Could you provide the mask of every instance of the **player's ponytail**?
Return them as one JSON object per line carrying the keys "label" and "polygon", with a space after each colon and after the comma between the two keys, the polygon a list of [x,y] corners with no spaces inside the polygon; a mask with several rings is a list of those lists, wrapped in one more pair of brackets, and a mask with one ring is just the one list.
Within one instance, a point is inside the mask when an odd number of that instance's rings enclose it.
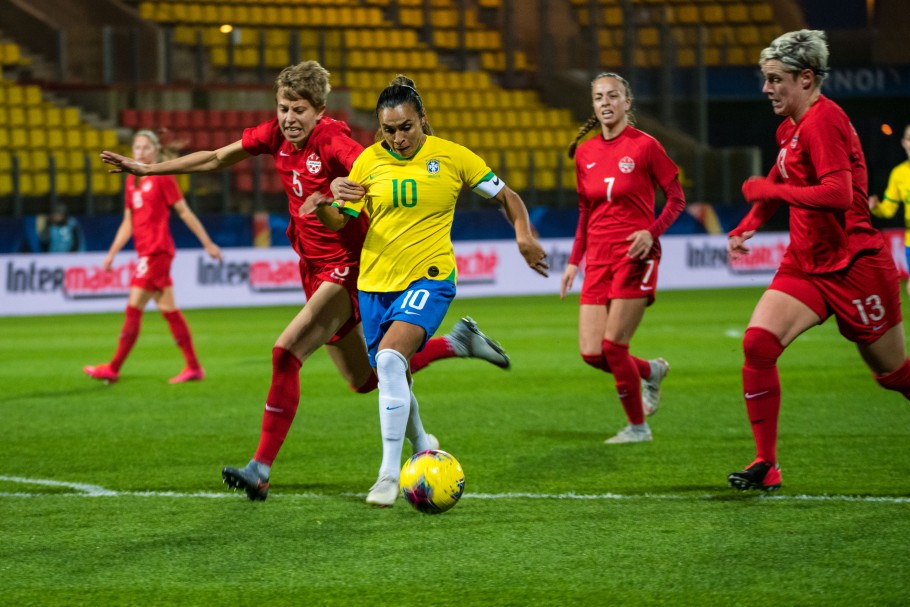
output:
{"label": "player's ponytail", "polygon": [[576,138],[569,144],[567,152],[569,158],[574,158],[577,146],[580,141],[593,127],[599,123],[599,121],[596,115],[592,115],[579,129]]}
{"label": "player's ponytail", "polygon": [[[426,111],[422,100],[416,88],[414,81],[405,75],[400,74],[391,81],[390,85],[383,90],[379,97],[376,107],[376,113],[377,119],[382,109],[393,108],[405,104],[411,104],[421,119],[423,133],[427,135],[434,135],[433,130],[426,119]],[[377,142],[382,140],[382,131],[378,130],[376,138]]]}

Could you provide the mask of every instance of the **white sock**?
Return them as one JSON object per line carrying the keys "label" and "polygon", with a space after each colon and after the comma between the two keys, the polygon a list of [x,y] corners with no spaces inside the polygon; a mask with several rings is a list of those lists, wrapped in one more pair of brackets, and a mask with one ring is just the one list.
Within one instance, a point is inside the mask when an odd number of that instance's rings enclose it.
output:
{"label": "white sock", "polygon": [[411,406],[410,388],[407,377],[408,362],[403,355],[393,349],[383,349],[377,353],[376,357],[378,381],[380,426],[383,443],[383,456],[379,475],[398,479],[400,474],[402,449]]}
{"label": "white sock", "polygon": [[415,453],[424,450],[429,449],[427,434],[422,424],[419,414],[419,406],[412,389],[410,395],[410,414],[408,420],[406,431],[406,436],[412,445]]}

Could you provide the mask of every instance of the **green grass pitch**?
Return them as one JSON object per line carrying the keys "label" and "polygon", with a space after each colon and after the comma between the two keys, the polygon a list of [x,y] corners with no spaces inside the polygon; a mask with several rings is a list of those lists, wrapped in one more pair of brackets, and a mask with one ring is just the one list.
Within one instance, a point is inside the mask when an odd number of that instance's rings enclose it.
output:
{"label": "green grass pitch", "polygon": [[465,467],[466,495],[452,511],[438,516],[421,515],[400,500],[393,509],[370,509],[362,501],[378,470],[380,451],[376,396],[351,393],[321,350],[303,366],[301,409],[273,469],[268,502],[252,503],[221,485],[220,467],[245,464],[255,449],[270,372],[270,348],[295,310],[291,308],[185,310],[208,377],[204,382],[173,386],[166,383],[183,365],[163,319],[151,308],[119,384],[107,386],[84,377],[80,367],[109,359],[121,325],[122,314],[0,319],[0,605],[904,605],[910,602],[910,409],[902,396],[879,388],[832,321],[803,335],[780,359],[783,399],[780,445],[784,487],[771,497],[726,488],[725,475],[749,463],[754,452],[740,387],[741,336],[760,290],[661,292],[632,342],[635,355],[665,358],[672,365],[649,444],[603,445],[625,422],[610,377],[585,366],[577,353],[577,298],[538,297],[455,300],[442,331],[468,313],[509,351],[514,364],[510,372],[473,360],[441,360],[415,376],[424,424]]}

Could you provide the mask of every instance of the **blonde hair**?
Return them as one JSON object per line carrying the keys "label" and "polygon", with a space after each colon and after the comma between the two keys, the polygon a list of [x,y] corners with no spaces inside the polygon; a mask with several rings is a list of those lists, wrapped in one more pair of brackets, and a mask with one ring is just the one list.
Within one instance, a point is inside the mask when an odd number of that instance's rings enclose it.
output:
{"label": "blonde hair", "polygon": [[286,67],[280,72],[275,81],[275,91],[276,95],[283,92],[290,100],[303,99],[309,102],[314,108],[319,109],[324,107],[328,96],[331,90],[330,79],[330,73],[322,66],[318,62],[310,60]]}
{"label": "blonde hair", "polygon": [[[629,125],[634,126],[635,122],[634,112],[631,106],[634,101],[630,84],[627,80],[618,74],[613,72],[602,72],[595,77],[591,82],[591,88],[599,80],[603,78],[612,78],[620,82],[623,86],[625,94],[630,103],[630,108],[626,113],[626,119]],[[569,158],[574,158],[577,147],[583,137],[600,122],[596,115],[592,115],[579,129],[576,137],[569,145],[567,151]]]}
{"label": "blonde hair", "polygon": [[179,155],[179,148],[168,145],[162,145],[161,140],[158,133],[148,129],[143,129],[136,132],[133,136],[133,143],[139,137],[146,137],[157,151],[156,156],[156,161],[163,161],[175,158]]}
{"label": "blonde hair", "polygon": [[798,73],[805,69],[811,70],[815,75],[817,85],[821,85],[828,75],[829,70],[828,63],[829,53],[825,31],[805,29],[786,33],[773,40],[769,46],[761,51],[759,59],[759,66],[767,61],[777,60],[791,73]]}

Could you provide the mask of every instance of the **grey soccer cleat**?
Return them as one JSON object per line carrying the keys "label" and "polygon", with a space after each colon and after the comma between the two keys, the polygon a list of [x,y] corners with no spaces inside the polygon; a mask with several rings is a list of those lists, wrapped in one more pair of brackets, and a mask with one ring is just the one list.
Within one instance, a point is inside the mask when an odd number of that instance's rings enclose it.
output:
{"label": "grey soccer cleat", "polygon": [[247,466],[241,469],[230,467],[223,468],[222,473],[223,482],[233,489],[242,489],[246,492],[249,499],[253,501],[263,501],[267,498],[269,487],[269,480],[268,476],[263,477],[260,473],[258,465],[255,461],[251,461]]}
{"label": "grey soccer cleat", "polygon": [[464,317],[455,324],[447,337],[457,356],[464,357],[482,359],[504,369],[510,369],[510,359],[501,346],[495,341],[485,335],[478,327],[475,321],[469,317]]}

